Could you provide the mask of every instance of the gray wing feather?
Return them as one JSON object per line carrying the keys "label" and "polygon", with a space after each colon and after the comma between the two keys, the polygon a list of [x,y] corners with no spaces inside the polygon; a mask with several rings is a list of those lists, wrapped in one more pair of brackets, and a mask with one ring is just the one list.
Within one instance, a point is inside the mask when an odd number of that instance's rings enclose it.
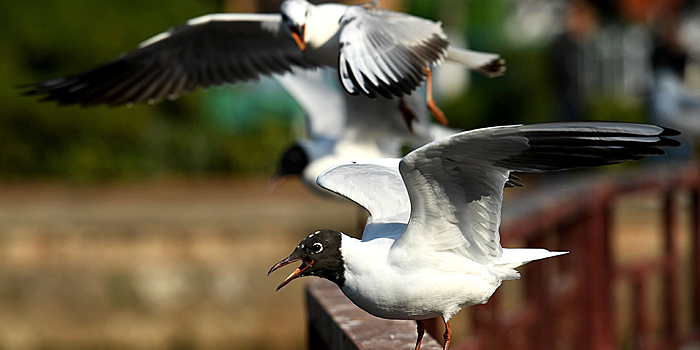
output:
{"label": "gray wing feather", "polygon": [[552,171],[585,166],[598,166],[640,159],[646,156],[663,154],[661,147],[678,146],[678,142],[668,137],[679,134],[673,130],[651,125],[616,123],[569,123],[565,124],[539,124],[524,126],[520,125],[488,128],[459,133],[446,139],[431,143],[410,153],[401,161],[399,168],[409,194],[411,206],[411,220],[406,230],[395,242],[396,247],[410,246],[419,249],[429,248],[440,251],[452,251],[484,264],[497,260],[502,254],[498,229],[501,217],[501,205],[504,185],[509,181],[511,171],[530,172]]}
{"label": "gray wing feather", "polygon": [[29,95],[46,95],[43,100],[55,100],[62,104],[94,105],[99,104],[115,105],[144,102],[155,103],[167,98],[173,99],[198,87],[206,88],[210,86],[256,79],[262,74],[285,73],[293,66],[312,67],[317,65],[306,59],[292,38],[285,31],[281,23],[281,14],[214,14],[193,19],[182,25],[175,27],[144,42],[136,49],[120,56],[112,61],[81,73],[30,85]]}

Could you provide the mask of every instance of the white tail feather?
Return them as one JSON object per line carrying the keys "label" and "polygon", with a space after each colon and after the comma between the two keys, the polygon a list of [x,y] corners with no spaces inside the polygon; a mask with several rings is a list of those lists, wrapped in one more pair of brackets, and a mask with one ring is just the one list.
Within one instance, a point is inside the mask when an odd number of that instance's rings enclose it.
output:
{"label": "white tail feather", "polygon": [[499,260],[493,262],[493,265],[511,268],[516,268],[529,262],[557,256],[569,253],[567,252],[562,252],[558,251],[552,252],[545,249],[537,248],[527,248],[511,249],[503,248],[503,253]]}
{"label": "white tail feather", "polygon": [[498,54],[474,51],[450,46],[447,55],[446,60],[464,65],[465,66],[470,69],[475,70],[490,77],[494,77],[502,75],[506,71],[505,62]]}

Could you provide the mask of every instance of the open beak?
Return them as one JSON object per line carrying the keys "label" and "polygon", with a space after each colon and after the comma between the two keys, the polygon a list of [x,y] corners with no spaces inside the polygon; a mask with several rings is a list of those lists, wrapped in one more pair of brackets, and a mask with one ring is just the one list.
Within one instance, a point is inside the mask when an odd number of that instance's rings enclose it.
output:
{"label": "open beak", "polygon": [[306,46],[304,39],[305,28],[306,24],[305,24],[300,27],[290,27],[290,31],[292,36],[300,49],[303,52],[305,52]]}
{"label": "open beak", "polygon": [[293,254],[274,265],[268,272],[268,276],[273,272],[279,268],[295,262],[301,260],[302,264],[285,279],[276,289],[277,291],[289,283],[293,280],[301,276],[304,270],[313,265],[314,261],[310,259],[304,258],[295,258]]}

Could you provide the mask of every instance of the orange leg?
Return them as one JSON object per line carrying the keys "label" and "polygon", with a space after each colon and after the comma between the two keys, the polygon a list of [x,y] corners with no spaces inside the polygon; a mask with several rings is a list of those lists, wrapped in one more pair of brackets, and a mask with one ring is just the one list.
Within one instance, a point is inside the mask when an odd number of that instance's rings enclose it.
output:
{"label": "orange leg", "polygon": [[452,335],[451,326],[450,328],[449,322],[445,322],[445,332],[443,336],[444,338],[444,343],[443,350],[448,350],[451,341]]}
{"label": "orange leg", "polygon": [[425,328],[422,320],[417,320],[417,328],[418,336],[416,345],[415,350],[420,350],[422,340],[425,330]]}
{"label": "orange leg", "polygon": [[427,78],[426,83],[426,87],[427,93],[426,100],[428,108],[439,123],[446,126],[448,122],[444,114],[441,110],[436,104],[433,98],[432,89],[432,71],[428,68],[424,68]]}

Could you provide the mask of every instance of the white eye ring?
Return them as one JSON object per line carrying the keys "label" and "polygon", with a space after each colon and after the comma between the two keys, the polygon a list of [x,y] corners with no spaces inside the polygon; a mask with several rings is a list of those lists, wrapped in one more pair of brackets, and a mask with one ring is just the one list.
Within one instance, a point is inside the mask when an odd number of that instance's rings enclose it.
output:
{"label": "white eye ring", "polygon": [[321,243],[317,242],[311,246],[312,251],[315,253],[320,253],[323,249],[323,245]]}

